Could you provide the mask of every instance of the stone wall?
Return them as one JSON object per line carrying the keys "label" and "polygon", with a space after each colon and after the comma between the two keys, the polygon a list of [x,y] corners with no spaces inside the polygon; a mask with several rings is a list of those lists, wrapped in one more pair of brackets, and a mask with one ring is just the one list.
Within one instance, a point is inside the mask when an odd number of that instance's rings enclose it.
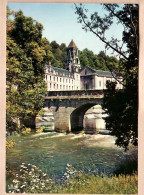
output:
{"label": "stone wall", "polygon": [[58,132],[68,131],[66,132],[81,130],[83,129],[83,123],[84,115],[87,110],[95,105],[100,104],[101,106],[102,102],[102,98],[73,98],[67,99],[69,98],[61,99],[55,98],[57,99],[47,99],[46,98],[44,107],[46,107],[54,114],[55,122],[55,130]]}

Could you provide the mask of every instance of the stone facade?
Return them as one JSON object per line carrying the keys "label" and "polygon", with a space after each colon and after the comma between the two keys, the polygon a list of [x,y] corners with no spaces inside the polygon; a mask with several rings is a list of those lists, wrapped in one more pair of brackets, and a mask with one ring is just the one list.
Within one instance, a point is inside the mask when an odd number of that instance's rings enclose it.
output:
{"label": "stone facade", "polygon": [[[73,40],[72,40],[69,45],[67,51],[67,59],[65,65],[65,69],[58,68],[51,65],[51,62],[50,64],[45,66],[45,80],[47,84],[47,90],[50,91],[80,90],[86,90],[90,89],[95,90],[101,90],[106,89],[106,81],[110,80],[111,81],[116,81],[117,83],[116,87],[117,89],[121,89],[123,88],[122,81],[122,77],[115,74],[107,71],[95,70],[87,66],[86,66],[81,69],[80,62],[78,55],[78,49],[76,45]],[[117,78],[117,82],[116,80],[115,78]]]}
{"label": "stone facade", "polygon": [[95,70],[87,66],[83,67],[80,71],[81,88],[81,90],[86,89],[84,90],[93,89],[101,90],[106,89],[106,82],[108,81],[112,81],[117,83],[116,86],[117,89],[121,89],[123,88],[122,81],[122,77],[117,75],[115,74],[117,73],[112,73],[107,71],[97,70]]}
{"label": "stone facade", "polygon": [[56,91],[73,90],[80,90],[80,74],[76,72],[74,73],[72,73],[67,70],[51,66],[51,64],[45,66],[45,80],[47,84],[47,90],[50,91]]}

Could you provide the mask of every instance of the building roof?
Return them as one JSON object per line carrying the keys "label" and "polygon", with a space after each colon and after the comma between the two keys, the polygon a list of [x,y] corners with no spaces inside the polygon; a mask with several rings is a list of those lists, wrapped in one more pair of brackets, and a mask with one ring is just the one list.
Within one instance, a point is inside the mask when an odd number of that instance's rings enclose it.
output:
{"label": "building roof", "polygon": [[77,47],[73,40],[72,39],[68,47],[69,48],[77,48]]}
{"label": "building roof", "polygon": [[[56,67],[53,66],[52,68],[53,68],[55,72],[57,72],[59,76],[62,76],[73,77],[73,74],[70,72],[68,70]],[[65,75],[62,75],[63,74]]]}
{"label": "building roof", "polygon": [[108,71],[96,70],[95,70],[98,75],[108,76],[112,76],[112,73]]}
{"label": "building roof", "polygon": [[85,66],[81,69],[80,73],[81,72],[85,69],[89,70],[89,71],[86,75],[82,75],[82,76],[95,75],[95,74],[99,76],[106,76],[111,77],[114,75],[116,75],[113,71],[113,75],[112,74],[111,72],[107,71],[93,69],[87,66]]}

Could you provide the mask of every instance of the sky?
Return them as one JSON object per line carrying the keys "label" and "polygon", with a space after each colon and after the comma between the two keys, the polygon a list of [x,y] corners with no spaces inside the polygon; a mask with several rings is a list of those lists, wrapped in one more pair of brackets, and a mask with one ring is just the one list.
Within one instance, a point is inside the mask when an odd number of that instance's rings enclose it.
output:
{"label": "sky", "polygon": [[[87,48],[97,54],[101,51],[104,51],[105,49],[104,45],[93,33],[89,32],[85,32],[82,28],[82,24],[78,23],[77,20],[77,16],[75,13],[74,4],[72,3],[8,3],[8,7],[12,10],[17,11],[21,9],[23,12],[25,16],[31,17],[35,20],[36,20],[44,26],[43,37],[45,37],[51,42],[55,40],[58,44],[65,43],[67,47],[68,45],[72,39],[73,39],[79,50],[83,50],[83,49]],[[112,26],[111,30],[109,31],[108,36],[111,37],[113,36],[119,39],[121,39],[123,27],[117,24]],[[105,11],[102,6],[103,5],[97,4],[87,4],[85,7],[89,9],[89,13],[97,12],[102,16],[104,15]],[[107,54],[111,56],[111,51],[108,51]]]}

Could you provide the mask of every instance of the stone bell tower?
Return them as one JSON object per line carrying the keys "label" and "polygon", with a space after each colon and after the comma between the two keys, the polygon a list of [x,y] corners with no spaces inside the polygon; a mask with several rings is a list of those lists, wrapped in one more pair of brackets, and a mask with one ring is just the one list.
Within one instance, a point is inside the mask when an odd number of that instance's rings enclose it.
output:
{"label": "stone bell tower", "polygon": [[73,40],[72,40],[69,45],[67,49],[67,58],[65,68],[71,72],[79,72],[80,68],[80,61],[78,57],[78,49],[76,45]]}

